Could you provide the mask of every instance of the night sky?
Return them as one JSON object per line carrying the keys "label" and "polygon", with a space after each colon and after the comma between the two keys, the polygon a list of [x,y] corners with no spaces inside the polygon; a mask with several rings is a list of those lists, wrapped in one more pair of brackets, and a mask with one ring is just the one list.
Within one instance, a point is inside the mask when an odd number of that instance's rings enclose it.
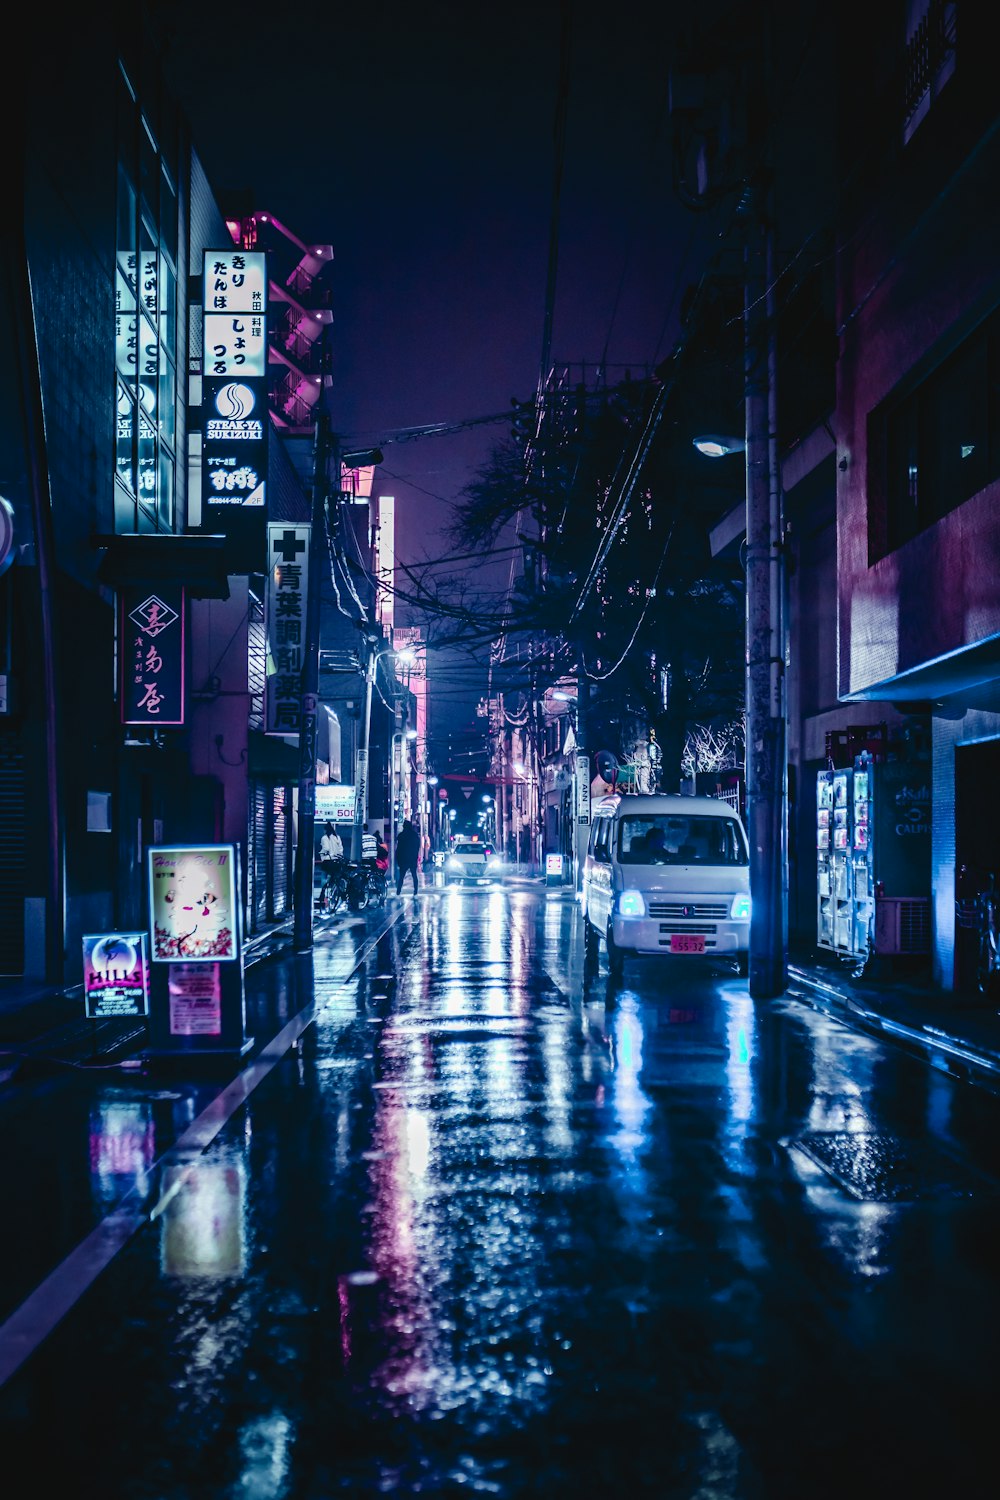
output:
{"label": "night sky", "polygon": [[[524,4],[375,4],[291,12],[254,3],[228,14],[218,36],[206,31],[204,5],[183,0],[157,9],[178,26],[172,74],[213,187],[248,190],[257,208],[275,215],[304,240],[334,245],[333,422],[348,446],[382,445],[379,489],[397,496],[397,550],[410,563],[441,555],[449,505],[508,423],[472,427],[447,436],[399,442],[398,430],[438,422],[455,425],[510,410],[510,399],[534,394],[543,350],[555,166],[555,126],[560,74],[562,7],[550,0]],[[559,198],[559,245],[550,362],[607,366],[609,381],[653,367],[677,340],[679,302],[717,232],[709,218],[682,209],[672,193],[668,127],[669,8],[572,3],[566,147]],[[260,74],[246,69],[244,46],[237,53],[247,85],[243,112],[228,109],[217,83],[230,27],[260,34]]]}

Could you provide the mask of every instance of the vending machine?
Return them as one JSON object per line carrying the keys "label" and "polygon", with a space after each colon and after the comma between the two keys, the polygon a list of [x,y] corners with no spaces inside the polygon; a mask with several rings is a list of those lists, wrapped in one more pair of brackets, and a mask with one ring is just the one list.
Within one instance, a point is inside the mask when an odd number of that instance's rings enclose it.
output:
{"label": "vending machine", "polygon": [[866,752],[856,756],[853,774],[851,845],[852,879],[852,951],[861,958],[870,953],[916,955],[930,952],[931,796],[931,760],[881,760]]}
{"label": "vending machine", "polygon": [[853,871],[851,857],[853,769],[820,771],[817,777],[817,858],[818,862],[817,907],[817,941],[819,946],[848,956],[852,953],[853,921]]}

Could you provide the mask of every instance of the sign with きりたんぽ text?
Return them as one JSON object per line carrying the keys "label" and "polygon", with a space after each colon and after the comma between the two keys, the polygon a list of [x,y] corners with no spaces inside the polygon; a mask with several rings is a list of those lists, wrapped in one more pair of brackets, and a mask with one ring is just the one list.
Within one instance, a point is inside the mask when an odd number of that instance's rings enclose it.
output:
{"label": "sign with \u304d\u308a\u305f\u3093\u307d text", "polygon": [[152,592],[146,588],[126,584],[119,591],[120,714],[122,724],[147,726],[182,725],[185,721],[185,595],[183,587],[165,585]]}
{"label": "sign with \u304d\u308a\u305f\u3093\u307d text", "polygon": [[267,361],[267,254],[230,247],[223,250],[205,250],[203,261],[203,376],[208,377],[265,378]]}
{"label": "sign with \u304d\u308a\u305f\u3093\u307d text", "polygon": [[238,957],[238,884],[234,846],[230,845],[184,846],[155,846],[149,849],[149,898],[153,961],[176,963],[235,961]]}

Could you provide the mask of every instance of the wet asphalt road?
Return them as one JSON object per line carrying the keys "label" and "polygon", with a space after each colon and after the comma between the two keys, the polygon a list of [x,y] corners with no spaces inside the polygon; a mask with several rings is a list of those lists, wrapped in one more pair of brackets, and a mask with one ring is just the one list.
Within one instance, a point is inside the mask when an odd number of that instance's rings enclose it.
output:
{"label": "wet asphalt road", "polygon": [[94,1495],[110,1500],[322,1500],[323,1496],[661,1497],[682,1500],[810,1500],[821,1496],[977,1496],[992,1493],[1000,1295],[1000,1099],[822,1015],[794,997],[755,1003],[734,971],[629,963],[621,988],[608,992],[606,966],[584,986],[579,911],[568,892],[515,884],[500,892],[426,890],[377,912],[318,925],[314,954],[260,963],[247,976],[257,1051],[232,1082],[53,1068],[0,1088],[5,1233],[0,1248],[0,1436],[5,1496]]}

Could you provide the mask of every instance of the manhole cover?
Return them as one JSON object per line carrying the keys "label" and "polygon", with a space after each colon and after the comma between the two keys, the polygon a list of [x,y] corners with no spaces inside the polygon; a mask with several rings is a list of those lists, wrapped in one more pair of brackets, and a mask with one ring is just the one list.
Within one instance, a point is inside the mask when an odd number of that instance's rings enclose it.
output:
{"label": "manhole cover", "polygon": [[888,1134],[869,1132],[809,1132],[791,1142],[857,1200],[869,1202],[911,1202],[941,1199],[961,1199],[985,1192],[996,1192],[998,1185],[952,1157],[934,1143],[907,1142]]}

